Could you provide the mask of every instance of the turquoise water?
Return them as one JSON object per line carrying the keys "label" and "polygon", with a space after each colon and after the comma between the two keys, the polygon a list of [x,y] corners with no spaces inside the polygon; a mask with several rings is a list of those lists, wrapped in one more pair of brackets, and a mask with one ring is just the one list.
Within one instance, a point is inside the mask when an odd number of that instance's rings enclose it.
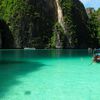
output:
{"label": "turquoise water", "polygon": [[100,100],[100,64],[98,63],[93,63],[92,60],[92,54],[89,54],[87,50],[0,50],[0,100]]}

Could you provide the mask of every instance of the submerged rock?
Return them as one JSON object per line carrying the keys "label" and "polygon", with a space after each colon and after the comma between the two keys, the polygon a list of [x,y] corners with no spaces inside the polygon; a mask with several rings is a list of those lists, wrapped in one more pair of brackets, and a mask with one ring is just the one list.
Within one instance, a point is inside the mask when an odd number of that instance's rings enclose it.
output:
{"label": "submerged rock", "polygon": [[26,95],[30,95],[31,93],[31,91],[25,91],[24,95],[25,94]]}

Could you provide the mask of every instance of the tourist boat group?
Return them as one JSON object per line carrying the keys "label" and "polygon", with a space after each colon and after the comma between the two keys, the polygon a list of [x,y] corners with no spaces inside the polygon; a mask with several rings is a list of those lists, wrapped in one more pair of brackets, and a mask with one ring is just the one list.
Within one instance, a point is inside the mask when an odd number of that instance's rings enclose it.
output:
{"label": "tourist boat group", "polygon": [[93,53],[93,61],[96,62],[100,62],[100,49],[95,49]]}

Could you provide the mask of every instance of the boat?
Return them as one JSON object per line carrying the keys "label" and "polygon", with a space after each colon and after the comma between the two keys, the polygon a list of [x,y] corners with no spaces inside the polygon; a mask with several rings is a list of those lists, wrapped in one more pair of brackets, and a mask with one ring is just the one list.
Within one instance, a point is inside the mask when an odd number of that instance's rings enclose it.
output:
{"label": "boat", "polygon": [[36,48],[30,48],[26,47],[26,48],[23,49],[25,50],[36,50]]}
{"label": "boat", "polygon": [[95,49],[93,55],[93,61],[96,62],[100,62],[100,49]]}

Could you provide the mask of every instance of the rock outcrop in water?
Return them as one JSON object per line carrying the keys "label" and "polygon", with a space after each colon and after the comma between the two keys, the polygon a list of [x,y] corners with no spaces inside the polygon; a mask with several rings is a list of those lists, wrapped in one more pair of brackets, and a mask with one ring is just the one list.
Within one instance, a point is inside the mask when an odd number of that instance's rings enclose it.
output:
{"label": "rock outcrop in water", "polygon": [[[11,43],[10,47],[13,48],[13,47],[18,48],[32,47],[39,48],[87,48],[88,46],[88,39],[90,32],[88,26],[88,17],[86,13],[85,9],[82,3],[78,0],[24,0],[26,1],[20,0],[15,0],[17,1],[11,0],[4,0],[0,1],[0,15],[3,20],[7,23],[9,29],[10,29],[12,36],[14,40],[14,44],[12,45]],[[0,44],[5,44],[2,40],[5,40],[3,39],[0,40],[1,41],[3,42]],[[7,35],[6,31],[5,33],[4,31],[5,36]]]}

